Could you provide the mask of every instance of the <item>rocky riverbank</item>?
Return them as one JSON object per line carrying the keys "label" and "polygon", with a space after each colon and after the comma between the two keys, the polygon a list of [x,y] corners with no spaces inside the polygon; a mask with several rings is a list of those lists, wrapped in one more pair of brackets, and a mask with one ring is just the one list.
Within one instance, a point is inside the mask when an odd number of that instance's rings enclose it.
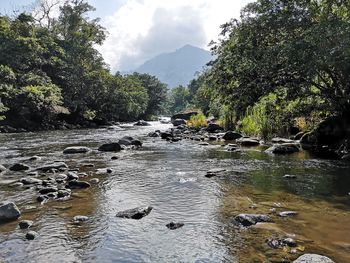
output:
{"label": "rocky riverbank", "polygon": [[[114,193],[125,191],[129,194],[117,202],[123,202],[142,194],[147,187],[154,186],[150,192],[154,195],[165,186],[158,187],[164,170],[168,168],[174,173],[163,183],[168,184],[178,172],[180,176],[191,168],[197,177],[183,178],[176,182],[176,192],[181,194],[175,198],[170,195],[168,201],[157,201],[146,196],[137,202],[122,206],[117,205],[112,217],[122,220],[136,221],[122,223],[138,228],[137,224],[145,228],[151,223],[153,229],[160,227],[160,231],[169,230],[173,233],[190,230],[197,227],[202,228],[201,222],[193,221],[188,213],[180,209],[187,203],[179,201],[181,195],[199,189],[196,195],[201,195],[201,187],[211,182],[218,183],[232,176],[231,169],[218,163],[203,165],[212,160],[181,159],[178,155],[195,150],[188,145],[199,146],[197,155],[211,147],[215,147],[221,151],[240,155],[248,149],[253,149],[266,156],[295,154],[302,150],[298,141],[279,138],[274,138],[270,144],[256,138],[246,137],[234,131],[225,132],[213,124],[204,129],[194,129],[181,125],[164,130],[160,129],[148,132],[148,139],[137,130],[132,134],[118,137],[114,130],[106,129],[110,137],[106,140],[101,137],[92,145],[81,143],[67,145],[52,158],[49,150],[45,150],[46,154],[30,155],[22,156],[18,162],[12,162],[10,155],[2,161],[4,165],[0,167],[1,174],[15,179],[6,182],[6,187],[13,192],[27,191],[26,200],[18,201],[7,198],[1,205],[3,224],[12,224],[17,221],[22,238],[35,241],[42,239],[44,234],[38,227],[40,218],[28,217],[28,213],[22,204],[34,199],[40,209],[52,208],[68,202],[76,209],[81,205],[79,196],[83,193],[88,197],[99,189],[104,193],[112,186],[104,184],[106,180],[117,180],[118,191],[112,189]],[[299,219],[306,211],[293,209],[295,207],[274,205],[267,210],[259,204],[252,204],[230,214],[225,226],[235,229],[234,231],[253,231],[262,224],[298,224]],[[281,233],[277,235],[266,235],[266,241],[258,244],[276,251],[275,254],[282,254],[287,251],[289,262],[311,258],[316,262],[322,257],[315,254],[303,256],[305,241],[301,241],[293,236]],[[81,227],[87,226],[96,220],[96,215],[77,212],[68,217],[72,224]],[[135,191],[135,187],[132,182],[133,178],[140,175],[140,190]],[[196,219],[209,208],[207,204],[193,214]],[[298,182],[298,176],[285,174],[285,180]],[[122,175],[131,183],[126,186],[118,181]],[[169,155],[169,159],[162,159],[158,149],[164,149],[166,155]],[[171,160],[179,158],[180,166],[172,167]],[[158,217],[164,213],[169,215],[160,222],[152,216]],[[157,168],[150,174],[144,171],[153,167]],[[151,183],[145,183],[149,177],[156,179]],[[208,199],[218,198],[209,192]],[[124,156],[129,156],[128,162],[123,164]],[[152,126],[141,125],[146,129],[151,130]],[[103,164],[96,162],[96,158],[103,160]],[[188,197],[188,203],[197,196]],[[175,152],[167,152],[168,148],[175,149]],[[196,184],[194,190],[187,185]],[[172,187],[164,191],[169,195]],[[179,202],[178,206],[168,206]],[[104,197],[98,202],[105,202]],[[190,167],[185,162],[191,162]]]}

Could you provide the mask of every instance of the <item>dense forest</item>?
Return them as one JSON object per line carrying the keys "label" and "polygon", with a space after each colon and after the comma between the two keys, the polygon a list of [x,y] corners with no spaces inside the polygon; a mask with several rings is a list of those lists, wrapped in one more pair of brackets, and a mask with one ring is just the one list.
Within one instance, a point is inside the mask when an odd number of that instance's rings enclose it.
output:
{"label": "dense forest", "polygon": [[344,120],[349,119],[350,100],[350,2],[333,0],[260,0],[249,4],[242,10],[240,20],[233,20],[223,25],[220,41],[211,44],[212,50],[216,57],[198,79],[192,81],[188,87],[178,87],[173,92],[182,107],[200,108],[205,114],[217,116],[229,128],[239,129],[245,133],[265,137],[276,135],[287,134],[290,127],[296,127],[302,130],[311,130],[329,116],[339,116]]}
{"label": "dense forest", "polygon": [[58,17],[51,16],[50,5],[44,3],[39,11],[40,16],[27,13],[22,13],[13,18],[6,16],[0,16],[0,117],[2,121],[1,125],[9,125],[30,130],[60,128],[71,125],[90,126],[107,123],[113,121],[129,121],[156,115],[164,109],[167,93],[167,87],[156,78],[146,74],[135,74],[124,76],[117,74],[111,74],[101,55],[96,49],[96,45],[101,45],[106,36],[106,31],[99,25],[98,19],[90,20],[87,14],[95,9],[86,2],[77,0],[68,1],[59,8],[60,12]]}

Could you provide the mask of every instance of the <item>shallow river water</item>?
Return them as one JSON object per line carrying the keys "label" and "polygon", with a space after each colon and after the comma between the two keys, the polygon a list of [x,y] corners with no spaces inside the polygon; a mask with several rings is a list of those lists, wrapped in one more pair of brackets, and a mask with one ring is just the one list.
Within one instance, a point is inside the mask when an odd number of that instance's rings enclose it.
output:
{"label": "shallow river water", "polygon": [[[171,126],[154,122],[150,127],[125,126],[120,130],[101,129],[91,130],[76,130],[15,134],[0,134],[0,164],[7,166],[17,162],[24,162],[34,168],[43,164],[59,160],[66,162],[70,168],[79,168],[90,175],[85,179],[98,178],[100,182],[85,190],[73,190],[72,198],[65,201],[51,201],[41,204],[36,201],[36,191],[32,188],[15,188],[8,185],[13,181],[26,176],[23,172],[8,172],[0,176],[0,201],[14,201],[22,212],[21,218],[35,221],[32,229],[40,234],[33,242],[24,239],[26,231],[19,229],[17,221],[0,225],[0,262],[290,262],[303,253],[316,253],[325,255],[340,263],[350,262],[350,165],[344,162],[317,159],[304,152],[286,156],[274,156],[263,153],[262,148],[245,148],[239,153],[226,152],[220,141],[205,147],[187,139],[173,144],[157,138],[146,137],[147,133],[158,129],[165,130]],[[126,135],[141,139],[144,144],[141,149],[124,151],[117,153],[102,153],[95,150],[87,154],[63,155],[62,150],[70,145],[82,145],[95,149],[103,143],[115,141]],[[271,214],[275,223],[258,225],[247,229],[238,229],[232,223],[232,218],[239,213],[268,213],[274,206],[278,212],[286,210],[298,211],[298,216],[283,219]],[[141,220],[120,219],[114,215],[119,211],[145,205],[154,206],[153,212]],[[298,242],[298,249],[292,253],[289,249],[274,249],[267,246],[265,239],[291,236]],[[222,168],[226,170],[221,176],[205,178],[206,171],[214,168]],[[184,227],[170,231],[165,225],[172,221],[185,223]],[[78,225],[72,220],[75,215],[85,215],[91,219]],[[42,160],[33,162],[27,160],[34,155],[42,156]],[[97,169],[112,168],[114,173],[107,174]],[[82,163],[94,163],[94,168],[83,168]],[[296,179],[284,179],[285,174],[297,175]],[[120,158],[116,160],[110,160],[115,155]]]}

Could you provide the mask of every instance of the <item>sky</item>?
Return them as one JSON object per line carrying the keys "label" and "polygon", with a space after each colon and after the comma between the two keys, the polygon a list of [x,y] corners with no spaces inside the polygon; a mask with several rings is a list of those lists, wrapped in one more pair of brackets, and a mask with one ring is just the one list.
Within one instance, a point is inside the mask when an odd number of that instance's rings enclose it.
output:
{"label": "sky", "polygon": [[[89,15],[94,18],[100,17],[102,26],[108,31],[107,38],[102,46],[97,47],[110,67],[113,72],[118,71],[128,71],[136,68],[148,59],[165,52],[171,52],[176,50],[187,44],[193,45],[201,48],[208,49],[208,43],[212,40],[217,40],[220,32],[220,26],[232,18],[239,18],[241,8],[253,0],[88,0],[89,3],[96,8],[96,11]],[[29,6],[36,1],[30,0],[0,0],[0,13],[8,13],[15,9],[20,9],[24,6]]]}

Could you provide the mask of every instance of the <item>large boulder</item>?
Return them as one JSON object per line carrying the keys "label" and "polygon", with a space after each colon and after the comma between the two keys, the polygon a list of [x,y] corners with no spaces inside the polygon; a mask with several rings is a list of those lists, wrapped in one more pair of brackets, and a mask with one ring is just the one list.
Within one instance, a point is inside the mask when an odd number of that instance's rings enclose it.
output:
{"label": "large boulder", "polygon": [[293,153],[298,152],[300,151],[299,146],[298,144],[292,143],[284,143],[282,144],[277,144],[272,146],[265,151],[266,153],[281,154],[289,154]]}
{"label": "large boulder", "polygon": [[272,222],[272,220],[269,216],[262,214],[240,214],[236,216],[235,217],[233,222],[237,225],[245,227],[248,227],[254,225],[258,223],[265,222]]}
{"label": "large boulder", "polygon": [[109,143],[101,145],[98,149],[98,151],[108,152],[112,152],[121,151],[121,147],[119,143]]}
{"label": "large boulder", "polygon": [[175,120],[176,119],[190,120],[191,117],[196,115],[199,113],[196,111],[192,111],[188,112],[182,112],[175,114],[171,117],[171,121]]}
{"label": "large boulder", "polygon": [[11,202],[2,202],[4,203],[0,203],[0,222],[3,222],[17,219],[18,218],[21,216],[21,213],[15,203]]}
{"label": "large boulder", "polygon": [[132,145],[132,140],[133,142],[134,138],[129,136],[126,136],[122,137],[122,138],[118,140],[118,143],[121,145],[128,146]]}
{"label": "large boulder", "polygon": [[63,153],[66,154],[71,154],[86,153],[91,151],[91,149],[87,147],[81,146],[71,146],[73,147],[68,147],[63,150]]}
{"label": "large boulder", "polygon": [[224,130],[222,129],[224,128],[219,125],[215,123],[209,123],[207,127],[205,129],[207,132],[212,133],[220,131]]}
{"label": "large boulder", "polygon": [[176,126],[186,125],[186,120],[182,119],[174,119],[173,121],[172,119],[172,123],[175,127]]}
{"label": "large boulder", "polygon": [[252,138],[241,138],[236,141],[243,146],[258,146],[260,143],[258,139]]}
{"label": "large boulder", "polygon": [[304,254],[294,261],[292,262],[295,263],[335,263],[334,261],[329,258],[328,257],[316,254]]}
{"label": "large boulder", "polygon": [[122,218],[134,219],[138,220],[146,216],[152,211],[153,207],[149,206],[145,206],[147,207],[139,207],[122,211],[117,213],[116,216]]}
{"label": "large boulder", "polygon": [[230,141],[231,140],[236,140],[242,137],[242,135],[236,132],[230,131],[226,132],[223,136],[222,139]]}

